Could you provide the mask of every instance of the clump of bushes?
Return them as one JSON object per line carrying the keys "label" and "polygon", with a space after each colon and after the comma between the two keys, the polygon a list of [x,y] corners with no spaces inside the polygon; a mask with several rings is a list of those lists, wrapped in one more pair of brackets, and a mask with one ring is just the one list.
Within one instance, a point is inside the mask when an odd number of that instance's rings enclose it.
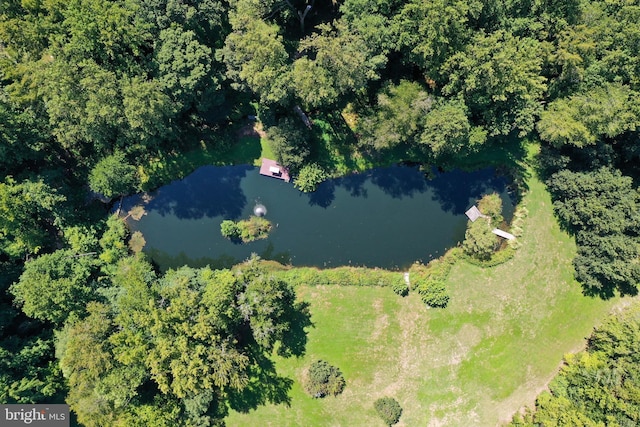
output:
{"label": "clump of bushes", "polygon": [[460,256],[460,250],[456,248],[449,250],[443,257],[432,261],[427,266],[416,263],[410,268],[410,274],[412,286],[418,293],[425,304],[430,307],[434,307],[443,308],[447,306],[450,298],[445,285],[448,276],[452,268]]}
{"label": "clump of bushes", "polygon": [[267,238],[272,228],[272,224],[264,218],[256,216],[251,216],[249,219],[236,222],[229,220],[224,220],[221,224],[221,233],[223,237],[232,240],[236,240],[238,239],[245,243],[251,242],[260,239]]}
{"label": "clump of bushes", "polygon": [[384,397],[377,399],[374,403],[374,407],[376,411],[385,423],[386,425],[391,426],[397,423],[400,418],[402,413],[402,409],[400,405],[394,398],[388,397]]}
{"label": "clump of bushes", "polygon": [[403,296],[407,296],[409,292],[409,288],[403,277],[403,280],[392,283],[392,288],[394,292],[398,295]]}
{"label": "clump of bushes", "polygon": [[312,163],[301,168],[297,176],[294,180],[294,186],[303,192],[312,192],[316,190],[318,185],[327,179],[327,174],[318,164]]}
{"label": "clump of bushes", "polygon": [[346,383],[341,371],[336,367],[331,365],[327,362],[322,360],[318,360],[309,367],[307,378],[305,384],[306,391],[314,398],[321,398],[330,395],[335,396],[339,394],[344,390]]}

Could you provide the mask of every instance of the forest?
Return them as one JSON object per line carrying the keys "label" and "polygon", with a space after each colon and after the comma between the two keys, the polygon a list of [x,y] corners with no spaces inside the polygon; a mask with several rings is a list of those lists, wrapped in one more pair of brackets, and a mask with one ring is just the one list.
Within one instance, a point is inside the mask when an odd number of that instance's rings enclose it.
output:
{"label": "forest", "polygon": [[[312,191],[315,181],[348,173],[360,162],[371,166],[406,161],[448,169],[472,163],[495,150],[507,149],[523,158],[526,145],[540,145],[534,171],[545,181],[559,224],[576,239],[575,276],[585,295],[604,299],[637,295],[640,270],[640,2],[636,0],[246,0],[3,0],[0,4],[0,386],[0,403],[67,402],[83,426],[223,426],[229,403],[251,397],[261,403],[286,401],[286,395],[260,385],[289,382],[274,370],[269,354],[296,355],[302,350],[307,309],[296,300],[295,286],[269,273],[254,259],[228,270],[182,268],[162,274],[133,245],[124,222],[108,213],[121,196],[161,186],[148,176],[148,168],[205,144],[216,157],[231,149],[240,122],[257,115],[278,161],[300,178],[298,188]],[[638,345],[638,310],[596,329],[585,352],[569,359],[548,393],[538,398],[539,415],[530,412],[515,425],[554,425],[570,418],[573,425],[637,425],[639,362],[627,349]],[[329,133],[352,163],[341,163],[327,154],[322,141]]]}

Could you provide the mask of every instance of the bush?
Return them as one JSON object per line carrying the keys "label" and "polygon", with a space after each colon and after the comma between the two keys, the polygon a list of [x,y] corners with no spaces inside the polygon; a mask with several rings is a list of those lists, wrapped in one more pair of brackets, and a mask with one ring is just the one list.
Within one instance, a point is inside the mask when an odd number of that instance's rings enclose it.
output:
{"label": "bush", "polygon": [[498,193],[492,193],[484,196],[478,203],[478,209],[484,214],[491,217],[492,221],[494,224],[502,222],[502,200]]}
{"label": "bush", "polygon": [[228,239],[235,239],[239,238],[240,233],[237,225],[234,221],[230,220],[223,220],[220,227],[222,236]]}
{"label": "bush", "polygon": [[443,282],[428,277],[426,280],[422,280],[417,286],[417,290],[421,297],[421,300],[428,306],[442,308],[446,307],[450,298]]}
{"label": "bush", "polygon": [[318,185],[322,182],[327,179],[327,175],[325,171],[317,164],[313,163],[305,166],[301,169],[298,175],[294,181],[294,186],[303,192],[312,192],[316,190]]}
{"label": "bush", "polygon": [[242,220],[237,223],[237,227],[242,241],[246,243],[261,239],[267,238],[269,233],[272,229],[272,225],[269,221],[262,217],[252,216],[247,220]]}
{"label": "bush", "polygon": [[409,291],[408,285],[404,282],[403,278],[402,281],[398,281],[393,283],[392,286],[393,291],[397,294],[404,297],[408,295]]}
{"label": "bush", "polygon": [[251,216],[248,220],[244,220],[237,222],[237,223],[231,220],[224,220],[221,224],[221,232],[222,236],[228,239],[236,239],[240,238],[242,242],[246,243],[261,239],[267,238],[272,228],[272,224],[264,218],[255,216]]}
{"label": "bush", "polygon": [[374,403],[374,407],[379,416],[382,418],[386,425],[390,426],[396,424],[399,420],[402,413],[402,409],[400,405],[394,398],[388,397],[378,398]]}
{"label": "bush", "polygon": [[339,369],[322,360],[318,360],[311,365],[308,372],[308,377],[305,386],[306,390],[312,397],[319,398],[329,395],[335,396],[341,393],[346,385],[343,375]]}

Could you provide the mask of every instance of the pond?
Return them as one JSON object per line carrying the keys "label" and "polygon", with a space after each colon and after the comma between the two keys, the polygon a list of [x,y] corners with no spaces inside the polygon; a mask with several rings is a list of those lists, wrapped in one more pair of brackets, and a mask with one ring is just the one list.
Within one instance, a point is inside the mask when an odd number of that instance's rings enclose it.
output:
{"label": "pond", "polygon": [[[256,167],[249,166],[201,167],[183,180],[173,182],[150,194],[130,196],[123,201],[123,212],[141,204],[147,213],[138,220],[129,217],[128,222],[132,231],[140,230],[146,241],[145,252],[164,270],[185,265],[196,267],[210,265],[214,268],[224,268],[243,261],[254,252],[263,258],[297,266],[332,267],[346,265],[402,269],[416,261],[427,262],[463,241],[467,220],[464,212],[483,195],[494,191],[501,194],[505,208],[504,217],[509,218],[514,208],[507,190],[508,180],[489,169],[472,172],[455,171],[435,174],[428,180],[418,168],[405,166],[381,168],[324,182],[315,193],[305,194],[295,189],[291,183],[260,175]],[[221,237],[220,224],[224,219],[240,220],[249,217],[258,203],[266,208],[266,217],[275,226],[267,239],[246,244],[234,243]]]}

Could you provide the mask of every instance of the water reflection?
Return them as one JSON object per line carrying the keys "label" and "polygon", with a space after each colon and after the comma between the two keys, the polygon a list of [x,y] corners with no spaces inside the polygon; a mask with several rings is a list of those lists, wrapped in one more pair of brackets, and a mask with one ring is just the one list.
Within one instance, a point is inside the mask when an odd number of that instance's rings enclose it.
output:
{"label": "water reflection", "polygon": [[[255,252],[264,258],[297,265],[335,266],[340,265],[362,265],[389,268],[403,268],[415,261],[427,261],[463,240],[466,223],[464,212],[484,194],[495,191],[502,194],[507,208],[511,205],[506,191],[507,181],[489,169],[471,173],[458,171],[430,174],[430,180],[417,168],[402,166],[383,168],[322,183],[316,192],[308,194],[301,193],[290,184],[259,175],[256,168],[246,166],[202,167],[184,180],[173,182],[150,195],[146,201],[141,195],[126,199],[123,207],[126,212],[132,205],[143,204],[147,214],[138,221],[130,219],[131,228],[142,232],[147,242],[147,253],[164,269],[181,265],[227,267],[245,259]],[[220,236],[220,223],[225,219],[241,219],[253,214],[256,203],[269,207],[265,217],[275,225],[268,239],[248,244],[234,244]],[[508,208],[505,218],[510,216]]]}

